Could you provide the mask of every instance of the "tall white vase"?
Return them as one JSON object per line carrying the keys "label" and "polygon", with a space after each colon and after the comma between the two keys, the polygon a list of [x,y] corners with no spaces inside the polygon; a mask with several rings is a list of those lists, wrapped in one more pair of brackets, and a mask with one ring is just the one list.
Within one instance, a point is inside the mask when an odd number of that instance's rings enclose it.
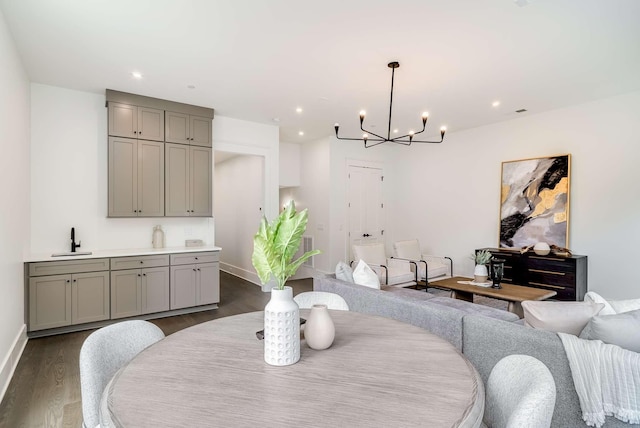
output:
{"label": "tall white vase", "polygon": [[296,363],[300,358],[300,325],[299,308],[297,304],[293,299],[292,287],[285,287],[281,290],[274,288],[271,292],[271,299],[265,307],[264,314],[264,358],[266,363],[276,366],[284,366]]}
{"label": "tall white vase", "polygon": [[317,350],[321,350],[329,348],[333,342],[335,337],[335,327],[326,305],[322,304],[314,304],[311,309],[308,320],[304,328],[304,334],[307,345],[311,348]]}

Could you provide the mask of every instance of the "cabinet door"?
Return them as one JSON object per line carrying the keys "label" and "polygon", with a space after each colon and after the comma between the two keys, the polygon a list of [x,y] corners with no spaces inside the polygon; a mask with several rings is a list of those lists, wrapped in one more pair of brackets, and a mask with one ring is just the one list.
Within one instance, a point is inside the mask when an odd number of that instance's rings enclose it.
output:
{"label": "cabinet door", "polygon": [[111,272],[111,319],[133,316],[141,314],[141,269],[127,270]]}
{"label": "cabinet door", "polygon": [[164,142],[165,129],[164,118],[164,111],[145,107],[138,107],[138,122],[137,120],[138,127],[137,138],[147,140],[160,141]]}
{"label": "cabinet door", "polygon": [[138,118],[137,107],[135,106],[112,102],[109,102],[108,106],[108,121],[109,135],[112,136],[132,138],[137,138],[138,123],[137,122]]}
{"label": "cabinet door", "polygon": [[164,160],[165,152],[164,143],[138,140],[137,160],[138,164],[137,171],[137,197],[138,216],[152,217],[157,216],[164,216],[164,188],[165,182],[164,169]]}
{"label": "cabinet door", "polygon": [[109,291],[109,271],[98,272],[75,274],[72,275],[72,285],[71,289],[72,303],[72,315],[71,324],[78,324],[97,321],[106,320],[110,318],[109,305],[110,294]]}
{"label": "cabinet door", "polygon": [[166,111],[165,116],[165,142],[184,144],[189,144],[190,140],[189,120],[189,116],[186,114],[174,112]]}
{"label": "cabinet door", "polygon": [[190,216],[212,216],[212,148],[197,147],[193,146],[190,149],[190,199],[191,206]]}
{"label": "cabinet door", "polygon": [[209,263],[205,264],[196,265],[198,290],[197,303],[199,305],[217,303],[220,301],[219,282],[219,263]]}
{"label": "cabinet door", "polygon": [[29,279],[29,331],[33,331],[70,325],[72,316],[71,293],[71,275],[54,275],[50,276],[37,277]]}
{"label": "cabinet door", "polygon": [[170,298],[169,267],[154,268],[142,269],[142,314],[166,311],[170,309]]}
{"label": "cabinet door", "polygon": [[189,216],[190,212],[189,199],[189,187],[190,183],[189,176],[189,146],[176,144],[165,144],[165,216]]}
{"label": "cabinet door", "polygon": [[192,307],[196,305],[196,269],[195,265],[183,265],[183,266],[170,267],[171,277],[171,288],[170,292],[171,296],[171,309],[177,309],[181,308]]}
{"label": "cabinet door", "polygon": [[108,192],[108,213],[110,217],[133,217],[138,215],[137,210],[137,176],[138,172],[137,151],[137,141],[132,139],[109,137],[108,178],[109,187]]}
{"label": "cabinet door", "polygon": [[199,146],[212,147],[211,130],[212,120],[208,118],[196,116],[189,116],[190,136],[189,144]]}

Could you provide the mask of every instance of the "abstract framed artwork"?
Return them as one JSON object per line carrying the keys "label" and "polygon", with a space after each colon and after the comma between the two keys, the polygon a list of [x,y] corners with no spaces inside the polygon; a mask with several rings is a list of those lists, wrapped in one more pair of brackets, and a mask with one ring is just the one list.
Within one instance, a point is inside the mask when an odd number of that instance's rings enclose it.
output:
{"label": "abstract framed artwork", "polygon": [[502,162],[501,185],[500,227],[499,248],[520,248],[541,242],[566,248],[568,247],[570,184],[570,154],[555,156]]}

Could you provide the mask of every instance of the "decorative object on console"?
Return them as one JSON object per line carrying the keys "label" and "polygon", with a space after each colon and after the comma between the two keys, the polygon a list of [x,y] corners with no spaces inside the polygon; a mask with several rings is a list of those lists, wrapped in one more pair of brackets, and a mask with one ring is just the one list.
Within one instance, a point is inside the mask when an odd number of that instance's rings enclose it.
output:
{"label": "decorative object on console", "polygon": [[492,283],[492,288],[498,289],[502,288],[500,284],[504,276],[504,270],[505,260],[493,257],[490,262],[491,273]]}
{"label": "decorative object on console", "polygon": [[310,314],[304,329],[304,334],[307,345],[314,350],[323,350],[329,348],[332,344],[335,338],[335,327],[331,317],[328,311],[327,305],[323,304],[314,304],[310,310]]}
{"label": "decorative object on console", "polygon": [[[360,128],[365,134],[360,138],[350,138],[338,137],[339,125],[337,122],[334,126],[336,137],[337,139],[346,140],[363,141],[365,149],[371,147],[387,142],[409,146],[413,143],[428,143],[437,144],[442,142],[446,131],[446,127],[442,126],[440,130],[441,140],[437,141],[413,140],[414,136],[425,131],[426,125],[428,118],[428,112],[423,112],[422,117],[423,129],[415,133],[412,129],[408,134],[391,138],[391,126],[393,99],[393,90],[395,69],[400,67],[399,62],[389,62],[388,67],[392,69],[391,88],[388,128],[386,137],[374,133],[364,129],[363,125],[366,114],[364,110],[360,112]],[[371,139],[370,135],[374,136]]]}
{"label": "decorative object on console", "polygon": [[491,261],[492,256],[490,252],[486,250],[482,250],[475,253],[472,257],[476,264],[474,270],[474,281],[477,283],[483,283],[487,280],[488,276],[487,264]]}
{"label": "decorative object on console", "polygon": [[162,229],[161,225],[155,225],[154,228],[152,239],[152,243],[153,247],[157,249],[164,248],[165,244],[165,239],[164,232]]}
{"label": "decorative object on console", "polygon": [[548,255],[550,252],[550,247],[547,243],[543,242],[538,242],[540,243],[535,244],[533,248],[535,254],[542,256]]}
{"label": "decorative object on console", "polygon": [[202,246],[204,245],[204,241],[201,239],[186,239],[185,242],[185,246],[188,247],[197,247]]}
{"label": "decorative object on console", "polygon": [[299,309],[293,298],[292,288],[285,286],[286,280],[295,273],[305,260],[321,252],[317,250],[308,251],[293,262],[293,258],[300,246],[301,238],[306,229],[308,213],[306,209],[297,214],[292,200],[287,207],[275,220],[270,223],[263,217],[258,231],[254,237],[254,250],[252,256],[252,263],[261,281],[265,284],[274,278],[277,284],[271,291],[271,300],[265,308],[264,326],[265,330],[265,348],[264,357],[266,362],[271,365],[282,366],[296,363],[300,359],[299,320]]}
{"label": "decorative object on console", "polygon": [[564,155],[502,162],[500,226],[499,247],[504,248],[518,248],[542,242],[563,247],[568,247],[569,195],[570,197],[570,154]]}

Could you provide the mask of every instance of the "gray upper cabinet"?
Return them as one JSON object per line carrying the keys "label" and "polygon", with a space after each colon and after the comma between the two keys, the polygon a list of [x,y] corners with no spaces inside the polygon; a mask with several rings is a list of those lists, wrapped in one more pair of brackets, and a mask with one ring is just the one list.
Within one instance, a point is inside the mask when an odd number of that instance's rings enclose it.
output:
{"label": "gray upper cabinet", "polygon": [[109,217],[135,217],[139,216],[150,217],[164,216],[164,143],[115,137],[109,137]]}
{"label": "gray upper cabinet", "polygon": [[109,102],[109,135],[112,136],[142,139],[156,141],[164,141],[165,121],[164,111],[156,109],[119,103]]}
{"label": "gray upper cabinet", "polygon": [[208,147],[212,147],[212,138],[211,119],[209,118],[192,115],[176,112],[167,111],[165,125],[165,141],[170,143],[185,144]]}
{"label": "gray upper cabinet", "polygon": [[165,144],[165,176],[166,180],[165,191],[165,216],[212,216],[212,148],[182,145],[178,144]]}

